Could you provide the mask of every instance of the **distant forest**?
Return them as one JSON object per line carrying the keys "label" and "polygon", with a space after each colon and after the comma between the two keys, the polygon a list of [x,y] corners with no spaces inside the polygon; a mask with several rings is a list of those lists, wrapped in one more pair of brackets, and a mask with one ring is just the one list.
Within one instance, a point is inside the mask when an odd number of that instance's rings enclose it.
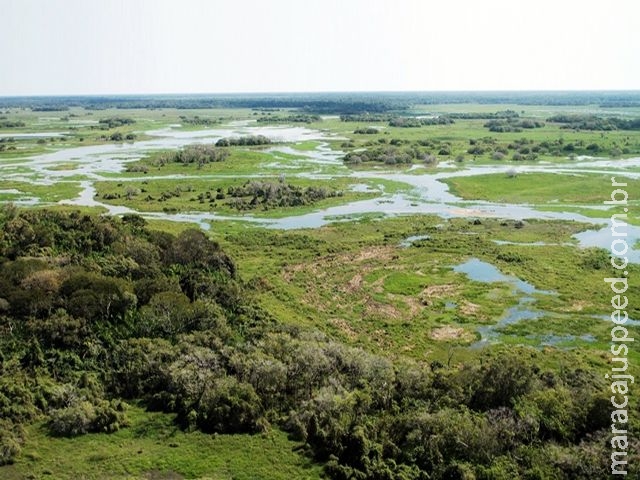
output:
{"label": "distant forest", "polygon": [[366,112],[384,112],[402,110],[417,104],[470,103],[493,104],[548,105],[598,105],[602,107],[640,107],[640,91],[631,91],[529,92],[372,92],[350,93],[293,93],[271,94],[202,94],[67,96],[0,97],[0,108],[30,108],[36,111],[57,111],[75,107],[83,107],[89,109],[126,108],[170,108],[193,109],[218,108],[248,108],[263,109],[296,108],[315,114],[329,113],[336,114],[350,114]]}

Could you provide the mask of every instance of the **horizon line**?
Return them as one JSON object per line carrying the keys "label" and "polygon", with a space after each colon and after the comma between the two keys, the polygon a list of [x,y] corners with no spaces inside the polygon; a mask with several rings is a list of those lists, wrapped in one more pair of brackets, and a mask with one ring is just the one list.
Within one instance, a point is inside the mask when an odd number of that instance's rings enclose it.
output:
{"label": "horizon line", "polygon": [[273,95],[318,95],[341,94],[475,94],[540,93],[555,94],[578,93],[623,93],[640,94],[640,88],[634,89],[586,89],[579,88],[575,89],[500,89],[478,90],[325,90],[314,90],[304,91],[300,90],[284,91],[230,91],[208,92],[146,92],[128,93],[124,92],[118,93],[72,93],[0,94],[0,98],[37,98],[60,97],[114,97],[169,96],[228,96],[232,95],[236,96]]}

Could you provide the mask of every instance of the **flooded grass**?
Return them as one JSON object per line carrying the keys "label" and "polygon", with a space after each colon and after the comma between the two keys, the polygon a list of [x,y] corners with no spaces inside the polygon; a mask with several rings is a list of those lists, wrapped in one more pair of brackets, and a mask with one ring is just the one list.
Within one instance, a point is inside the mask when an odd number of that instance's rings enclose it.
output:
{"label": "flooded grass", "polygon": [[[490,334],[494,341],[600,349],[601,325],[581,318],[606,313],[607,298],[601,284],[607,260],[605,251],[584,247],[604,246],[602,225],[611,212],[600,205],[609,188],[611,175],[628,178],[631,190],[638,186],[637,161],[581,159],[541,154],[536,161],[492,160],[489,154],[469,155],[470,140],[492,137],[500,145],[526,138],[531,142],[562,140],[580,145],[597,142],[604,151],[626,140],[631,150],[640,148],[636,139],[623,132],[578,132],[563,130],[552,124],[525,133],[488,133],[481,120],[461,120],[453,124],[413,128],[383,127],[377,135],[354,134],[368,122],[344,122],[332,117],[299,128],[255,123],[249,110],[127,110],[73,111],[74,117],[64,120],[64,114],[38,115],[34,112],[13,113],[26,127],[0,133],[15,134],[38,133],[42,136],[16,138],[16,150],[0,152],[0,172],[4,173],[0,201],[26,200],[47,205],[71,199],[76,205],[55,208],[80,208],[86,211],[143,212],[153,227],[177,232],[194,226],[205,228],[239,258],[246,279],[259,278],[269,287],[258,294],[264,307],[286,322],[317,327],[349,342],[391,355],[441,358],[452,343],[466,348]],[[342,195],[299,206],[239,211],[231,206],[227,191],[251,179],[343,191]],[[436,164],[345,166],[342,161],[343,152],[390,142],[404,143],[428,139],[448,146],[450,154],[438,156]],[[201,165],[159,164],[159,155],[191,143],[212,143],[219,137],[264,132],[280,142],[267,148],[234,148],[226,161]],[[134,124],[102,131],[92,128],[102,119],[116,116],[131,117]],[[136,134],[136,141],[121,143],[100,139],[115,132]],[[219,121],[207,127],[180,123],[197,115]],[[526,115],[543,116],[556,108],[525,107]],[[455,106],[433,106],[433,112],[458,111]],[[506,176],[512,167],[520,173]]]}

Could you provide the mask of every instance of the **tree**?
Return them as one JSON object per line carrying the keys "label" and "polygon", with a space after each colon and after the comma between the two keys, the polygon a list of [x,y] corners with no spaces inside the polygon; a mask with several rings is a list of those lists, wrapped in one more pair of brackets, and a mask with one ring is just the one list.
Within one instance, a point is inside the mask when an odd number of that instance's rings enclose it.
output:
{"label": "tree", "polygon": [[196,423],[201,430],[211,433],[253,433],[259,431],[263,424],[263,409],[259,398],[251,385],[239,382],[233,377],[225,377],[215,381],[211,387],[204,392],[197,406]]}
{"label": "tree", "polygon": [[148,304],[140,309],[137,325],[139,335],[145,337],[161,337],[165,338],[173,336],[180,332],[188,330],[192,317],[191,303],[188,297],[181,293],[171,292],[161,292],[152,296]]}

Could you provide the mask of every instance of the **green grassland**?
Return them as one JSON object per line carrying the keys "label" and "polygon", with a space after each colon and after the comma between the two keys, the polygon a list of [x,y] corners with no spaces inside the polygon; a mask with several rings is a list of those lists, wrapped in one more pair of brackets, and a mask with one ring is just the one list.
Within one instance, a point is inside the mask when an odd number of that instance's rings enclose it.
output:
{"label": "green grassland", "polygon": [[[263,306],[283,321],[317,328],[346,342],[393,357],[403,356],[443,360],[451,346],[468,346],[478,339],[477,328],[492,324],[519,301],[520,295],[507,283],[488,284],[472,281],[451,268],[467,259],[476,257],[491,263],[505,273],[529,282],[540,290],[554,290],[555,295],[536,295],[534,309],[546,312],[545,321],[517,323],[520,343],[540,345],[540,340],[522,340],[527,335],[565,334],[576,336],[592,335],[600,341],[590,342],[577,338],[567,341],[563,347],[580,348],[597,352],[606,348],[607,322],[593,319],[593,315],[608,313],[610,299],[602,281],[607,267],[602,253],[596,250],[581,250],[571,245],[571,235],[588,227],[574,222],[528,222],[524,228],[515,228],[514,223],[486,219],[477,225],[465,220],[442,221],[436,217],[409,217],[341,223],[317,229],[289,232],[249,229],[227,234],[214,227],[212,233],[239,261],[246,276],[264,287],[260,296]],[[406,248],[400,245],[405,237],[427,233],[431,237]],[[500,339],[508,341],[514,327],[501,332]],[[462,348],[458,354],[463,359],[474,353]],[[525,245],[530,242],[548,242],[544,247]],[[492,240],[506,240],[515,244],[498,245]],[[628,314],[633,318],[640,316],[637,308]]]}
{"label": "green grassland", "polygon": [[[520,173],[514,176],[502,174],[488,174],[471,177],[457,177],[442,180],[450,186],[452,192],[466,200],[485,200],[494,202],[530,204],[541,210],[554,211],[566,211],[604,220],[609,218],[614,213],[623,213],[613,205],[603,209],[589,208],[596,205],[604,206],[603,202],[611,200],[611,178],[615,175],[616,181],[628,183],[626,188],[630,194],[628,204],[631,209],[640,205],[640,199],[633,197],[633,192],[639,191],[640,183],[637,179],[625,177],[623,173],[606,175],[598,174],[521,173]],[[626,220],[632,224],[640,224],[639,217],[631,212]]]}
{"label": "green grassland", "polygon": [[622,108],[610,107],[604,107],[595,104],[589,105],[533,105],[509,104],[507,103],[498,105],[477,103],[454,103],[446,104],[414,105],[410,112],[415,114],[448,113],[491,113],[496,111],[511,110],[518,112],[521,116],[526,117],[538,118],[543,120],[553,115],[561,113],[580,114],[588,114],[606,116],[631,116],[636,117],[640,115],[640,108],[634,107],[626,107]]}
{"label": "green grassland", "polygon": [[77,196],[81,190],[80,186],[77,182],[69,181],[64,181],[56,183],[52,185],[35,184],[27,182],[6,180],[3,180],[1,184],[1,190],[14,190],[20,193],[2,193],[0,190],[0,201],[14,201],[20,198],[27,197],[33,197],[38,198],[43,202],[56,202],[60,200],[73,198]]}
{"label": "green grassland", "polygon": [[[89,110],[72,106],[69,110],[44,112],[25,109],[11,109],[1,115],[8,121],[24,123],[22,127],[0,128],[0,134],[9,137],[16,135],[13,142],[5,144],[14,148],[0,150],[0,160],[46,153],[50,151],[87,145],[94,145],[106,143],[118,143],[101,137],[108,137],[117,132],[125,137],[129,134],[135,135],[135,140],[143,140],[151,138],[144,132],[181,124],[181,116],[191,118],[198,116],[227,122],[249,117],[250,113],[249,109],[210,109],[205,111],[185,109],[117,109]],[[129,118],[135,123],[104,129],[100,127],[99,121],[112,118]],[[20,138],[19,134],[52,133],[51,136]],[[208,127],[200,125],[182,125],[180,129],[191,130],[200,130]],[[54,133],[63,133],[55,137]]]}
{"label": "green grassland", "polygon": [[[452,178],[444,180],[452,188],[452,192],[465,199],[474,200],[485,200],[497,202],[540,204],[545,203],[561,203],[591,205],[598,205],[610,199],[611,189],[611,175],[585,174],[529,173],[522,173],[512,177],[502,174],[494,174]],[[640,183],[637,179],[626,178],[622,175],[616,175],[616,181],[628,183],[627,187],[630,192],[639,191]],[[634,203],[640,201],[640,199],[633,199]]]}
{"label": "green grassland", "polygon": [[129,426],[111,435],[89,434],[74,438],[58,438],[47,435],[42,425],[37,423],[29,427],[28,440],[21,458],[16,464],[0,468],[3,480],[16,480],[25,478],[114,479],[157,479],[208,478],[214,480],[255,480],[320,479],[321,466],[312,464],[302,455],[294,451],[298,445],[288,440],[286,434],[274,429],[260,435],[211,435],[198,432],[185,432],[176,427],[173,415],[149,412],[137,406],[131,406],[128,411]]}
{"label": "green grassland", "polygon": [[[98,199],[105,202],[130,207],[142,212],[167,211],[171,212],[212,211],[222,214],[235,214],[246,213],[254,215],[275,217],[301,214],[314,210],[378,196],[381,192],[354,192],[349,190],[353,180],[346,178],[340,178],[323,181],[298,178],[287,179],[287,184],[303,188],[313,187],[318,188],[325,188],[330,192],[337,192],[339,196],[331,197],[309,203],[305,205],[270,209],[259,207],[246,210],[239,210],[233,207],[232,198],[228,195],[223,199],[215,200],[218,189],[226,193],[230,187],[240,187],[249,179],[215,178],[203,178],[197,177],[188,179],[165,179],[118,182],[96,182]],[[278,177],[262,176],[255,181],[278,183]],[[127,192],[136,191],[135,195],[127,197]]]}
{"label": "green grassland", "polygon": [[[434,142],[433,152],[441,160],[454,160],[461,155],[465,161],[473,161],[481,164],[497,162],[491,159],[491,153],[477,154],[469,154],[470,140],[481,141],[485,140],[495,147],[505,147],[524,138],[533,145],[545,142],[557,142],[566,147],[567,143],[574,145],[573,149],[560,150],[559,154],[540,153],[534,161],[519,160],[514,163],[511,159],[513,152],[509,153],[501,163],[527,164],[548,161],[556,163],[569,161],[575,155],[607,156],[615,148],[627,148],[629,152],[626,156],[640,153],[640,138],[635,132],[619,131],[596,132],[592,131],[577,131],[560,128],[559,124],[547,123],[544,127],[518,132],[491,132],[483,126],[487,120],[456,120],[454,124],[425,126],[414,128],[387,127],[384,122],[344,122],[339,119],[330,119],[310,124],[310,127],[332,132],[350,139],[351,143],[348,147],[342,142],[335,141],[336,145],[346,149],[360,148],[378,144],[379,139],[390,141],[394,139],[407,142],[428,141]],[[355,134],[354,131],[369,126],[381,127],[378,135]],[[437,154],[441,146],[449,146],[450,153],[446,155]],[[595,143],[599,148],[594,152],[585,148]],[[494,106],[493,111],[502,109]]]}
{"label": "green grassland", "polygon": [[[0,152],[0,159],[41,153],[53,149],[68,148],[74,146],[106,143],[101,137],[119,132],[124,135],[135,134],[137,140],[146,139],[145,131],[181,124],[181,117],[197,117],[219,121],[220,125],[233,120],[254,118],[249,109],[205,109],[201,110],[163,109],[150,110],[134,109],[85,110],[80,108],[72,108],[68,111],[54,112],[36,112],[14,109],[3,115],[9,120],[24,122],[24,127],[0,129],[1,134],[15,134],[37,132],[67,132],[63,137],[45,137],[44,142],[39,143],[37,138],[15,140],[16,150],[7,150]],[[502,145],[524,138],[537,142],[561,140],[566,143],[578,143],[576,154],[582,153],[580,147],[596,143],[604,156],[615,146],[628,148],[630,153],[638,153],[640,149],[637,136],[632,132],[619,131],[597,132],[562,129],[556,124],[547,123],[544,127],[522,132],[497,133],[489,132],[484,126],[485,120],[458,120],[452,125],[438,125],[415,128],[388,127],[384,122],[371,122],[382,129],[380,135],[359,135],[353,133],[355,129],[370,126],[370,122],[345,122],[333,117],[303,125],[349,138],[356,148],[379,139],[396,139],[412,141],[429,139],[447,144],[451,147],[451,154],[441,157],[453,159],[460,155],[475,160],[489,160],[489,155],[468,155],[469,140],[491,137]],[[455,105],[416,106],[411,112],[415,114],[459,112],[495,112],[510,108],[521,113],[522,118],[534,118],[544,120],[547,116],[562,112],[631,115],[633,109],[600,109],[581,107],[525,107],[514,105]],[[135,123],[105,130],[94,128],[100,119],[123,117],[133,119]],[[560,156],[540,155],[539,160],[564,161],[572,152]],[[187,130],[216,128],[218,124],[207,126],[183,124],[181,128]],[[298,150],[307,150],[315,147],[314,142],[303,142]],[[344,141],[334,140],[333,145],[340,146]]]}
{"label": "green grassland", "polygon": [[[304,172],[316,172],[319,165],[307,162],[302,149],[300,155],[295,155],[279,152],[269,152],[259,149],[232,148],[228,158],[220,162],[212,162],[199,166],[195,164],[186,164],[174,162],[160,164],[155,160],[163,153],[156,153],[138,161],[127,163],[127,171],[119,173],[106,173],[105,177],[121,178],[137,177],[141,176],[141,171],[150,176],[171,175],[204,175],[209,174],[232,175],[255,175],[260,172],[271,174],[284,172],[296,174]],[[341,165],[323,165],[322,173],[346,173],[346,168]],[[299,150],[298,145],[293,144],[294,149]]]}

